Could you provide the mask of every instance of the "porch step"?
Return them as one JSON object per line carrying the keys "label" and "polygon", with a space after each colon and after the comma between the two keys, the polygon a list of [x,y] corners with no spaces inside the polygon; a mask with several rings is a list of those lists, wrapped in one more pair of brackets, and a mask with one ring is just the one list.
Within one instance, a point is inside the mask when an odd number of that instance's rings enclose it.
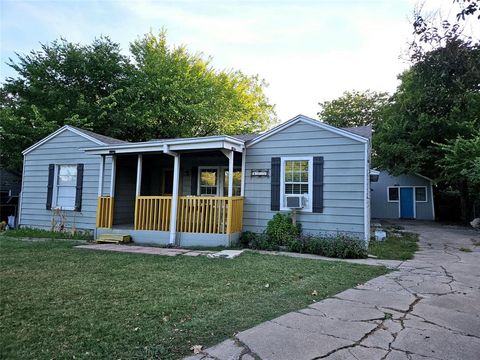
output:
{"label": "porch step", "polygon": [[96,242],[99,243],[117,243],[115,244],[124,243],[129,243],[131,240],[131,236],[127,234],[102,234],[97,238]]}

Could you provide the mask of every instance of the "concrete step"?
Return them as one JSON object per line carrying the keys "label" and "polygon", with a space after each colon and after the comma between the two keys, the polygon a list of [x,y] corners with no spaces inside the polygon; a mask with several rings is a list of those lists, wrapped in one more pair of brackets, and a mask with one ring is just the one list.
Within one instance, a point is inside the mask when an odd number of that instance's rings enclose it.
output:
{"label": "concrete step", "polygon": [[97,238],[96,242],[99,243],[117,243],[115,244],[123,243],[127,243],[131,242],[131,236],[127,234],[102,234]]}

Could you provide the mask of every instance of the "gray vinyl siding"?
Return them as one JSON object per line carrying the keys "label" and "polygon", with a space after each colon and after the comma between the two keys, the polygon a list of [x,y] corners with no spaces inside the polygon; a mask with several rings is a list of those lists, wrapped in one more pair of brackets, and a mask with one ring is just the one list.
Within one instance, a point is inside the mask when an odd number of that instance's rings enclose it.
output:
{"label": "gray vinyl siding", "polygon": [[244,231],[263,232],[268,222],[276,212],[270,210],[270,177],[250,177],[251,169],[271,169],[271,157],[303,156],[307,157],[324,156],[324,213],[298,212],[297,219],[302,225],[304,233],[317,234],[334,233],[341,232],[364,239],[365,215],[365,144],[360,142],[305,123],[297,123],[247,148],[245,183]]}
{"label": "gray vinyl siding", "polygon": [[[84,170],[82,200],[82,212],[65,211],[67,218],[66,225],[69,229],[75,221],[76,228],[80,229],[91,230],[95,229],[96,212],[98,189],[98,180],[100,164],[99,156],[88,155],[81,149],[98,145],[93,142],[68,130],[66,130],[41,145],[24,156],[24,175],[21,202],[21,210],[19,222],[20,226],[49,229],[51,226],[52,212],[46,209],[49,164],[84,164]],[[104,194],[108,193],[110,184],[111,160],[108,156],[105,163],[105,173]]]}
{"label": "gray vinyl siding", "polygon": [[393,186],[425,186],[427,189],[427,202],[415,202],[416,212],[416,219],[423,220],[434,220],[433,210],[432,191],[430,181],[421,177],[414,175],[408,175],[392,176],[386,171],[381,171],[380,173],[378,182],[371,182],[371,218],[399,219],[399,202],[388,202],[388,187]]}

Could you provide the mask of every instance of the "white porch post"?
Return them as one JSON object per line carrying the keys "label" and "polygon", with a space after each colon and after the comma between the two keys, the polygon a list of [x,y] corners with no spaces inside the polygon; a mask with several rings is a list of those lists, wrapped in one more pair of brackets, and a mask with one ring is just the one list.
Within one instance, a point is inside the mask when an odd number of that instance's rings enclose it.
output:
{"label": "white porch post", "polygon": [[232,197],[233,195],[233,181],[234,161],[234,152],[232,149],[228,154],[229,163],[228,178],[228,197]]}
{"label": "white porch post", "polygon": [[105,160],[105,156],[101,154],[100,159],[99,177],[98,192],[98,197],[101,197],[103,193],[104,174]]}
{"label": "white porch post", "polygon": [[169,244],[175,244],[176,236],[176,222],[177,218],[178,196],[179,190],[180,168],[180,154],[176,153],[169,152],[170,155],[174,156],[173,182],[172,197],[171,209],[170,228],[170,233]]}
{"label": "white porch post", "polygon": [[110,189],[110,197],[114,197],[115,189],[116,168],[116,155],[112,155],[112,165],[111,170]]}
{"label": "white porch post", "polygon": [[137,165],[137,169],[136,188],[136,196],[140,196],[141,194],[141,190],[142,174],[143,156],[144,155],[140,154],[138,156]]}
{"label": "white porch post", "polygon": [[243,198],[244,194],[245,183],[246,169],[245,171],[246,163],[246,148],[244,148],[242,154],[241,174],[241,194],[240,194]]}

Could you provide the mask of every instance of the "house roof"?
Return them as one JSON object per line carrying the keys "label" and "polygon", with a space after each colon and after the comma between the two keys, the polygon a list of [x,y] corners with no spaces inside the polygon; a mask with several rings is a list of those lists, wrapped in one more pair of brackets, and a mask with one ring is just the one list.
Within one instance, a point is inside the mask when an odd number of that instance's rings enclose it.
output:
{"label": "house roof", "polygon": [[114,144],[129,143],[126,141],[120,140],[118,139],[103,135],[87,130],[79,128],[74,126],[68,125],[69,127],[77,130],[87,135],[100,141],[105,144]]}
{"label": "house roof", "polygon": [[349,127],[342,128],[342,129],[353,133],[361,136],[365,138],[371,139],[372,135],[372,129],[371,125],[367,126]]}
{"label": "house roof", "polygon": [[46,137],[31,146],[23,151],[22,154],[25,155],[38,147],[49,140],[66,131],[70,131],[87,139],[91,141],[100,146],[118,144],[122,144],[129,143],[124,141],[116,139],[79,128],[69,125],[64,125]]}
{"label": "house roof", "polygon": [[299,114],[293,118],[271,129],[249,141],[247,144],[247,147],[252,145],[265,139],[273,135],[278,132],[283,130],[299,122],[303,122],[337,134],[358,141],[362,143],[367,143],[371,136],[371,126],[364,127],[344,128],[338,128],[315,119]]}
{"label": "house roof", "polygon": [[89,148],[82,149],[93,154],[106,155],[113,153],[124,153],[157,152],[177,151],[186,150],[226,149],[228,150],[243,151],[244,145],[244,141],[234,137],[226,135],[220,135],[216,136],[212,136],[191,138],[180,138],[172,139],[154,140],[143,142],[129,142],[118,144],[113,144],[100,146]]}

